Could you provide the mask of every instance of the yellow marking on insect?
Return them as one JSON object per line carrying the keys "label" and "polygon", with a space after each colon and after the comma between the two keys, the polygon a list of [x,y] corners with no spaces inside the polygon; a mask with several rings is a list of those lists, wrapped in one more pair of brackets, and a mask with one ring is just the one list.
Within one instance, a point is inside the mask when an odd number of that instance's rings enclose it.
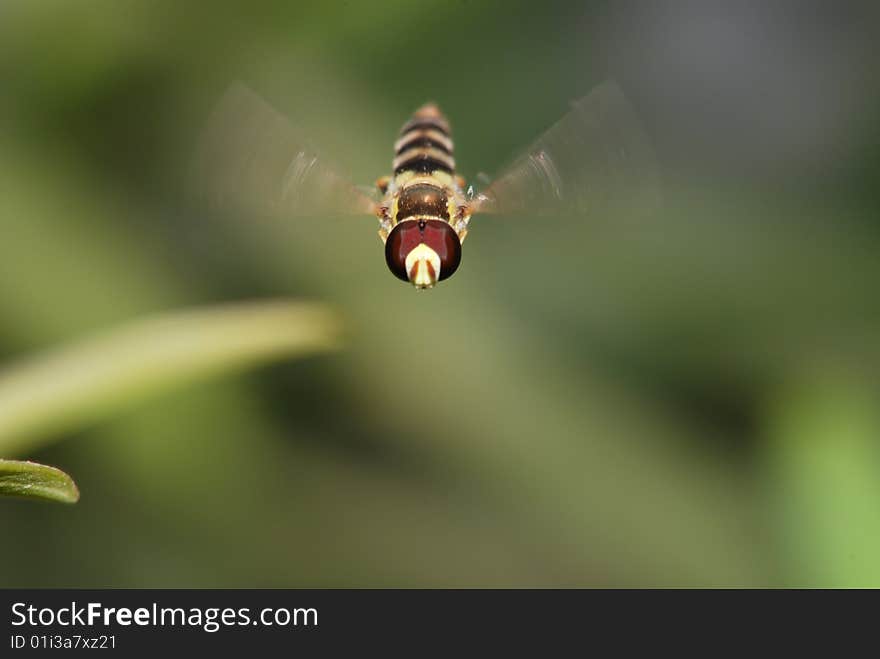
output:
{"label": "yellow marking on insect", "polygon": [[423,243],[412,249],[406,258],[405,264],[409,279],[413,285],[419,288],[431,288],[436,282],[440,273],[440,257],[435,251]]}
{"label": "yellow marking on insect", "polygon": [[455,189],[455,182],[453,177],[445,171],[438,170],[429,175],[406,170],[396,175],[395,181],[396,186],[400,189],[419,184],[427,184],[449,189]]}

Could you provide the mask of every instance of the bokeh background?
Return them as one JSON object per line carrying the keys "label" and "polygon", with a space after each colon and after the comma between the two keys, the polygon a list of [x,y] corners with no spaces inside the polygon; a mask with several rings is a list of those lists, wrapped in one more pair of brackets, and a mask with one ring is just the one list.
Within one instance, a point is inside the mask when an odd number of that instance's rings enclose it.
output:
{"label": "bokeh background", "polygon": [[[146,315],[227,302],[284,297],[325,302],[345,318],[345,342],[340,350],[199,380],[105,410],[90,422],[22,440],[0,438],[0,455],[55,464],[75,476],[83,497],[73,506],[0,499],[0,585],[97,587],[412,586],[880,586],[880,75],[876,54],[878,11],[868,3],[790,2],[606,2],[413,0],[182,3],[165,0],[7,0],[0,4],[0,352],[5,368]],[[228,83],[240,78],[298,121],[360,182],[369,183],[389,169],[392,139],[412,109],[432,98],[453,122],[459,166],[466,177],[495,170],[564,112],[570,101],[610,77],[619,81],[652,137],[664,183],[664,208],[648,223],[474,219],[459,273],[430,293],[417,293],[388,274],[373,222],[344,219],[281,223],[219,220],[191,201],[183,184],[200,127]]]}

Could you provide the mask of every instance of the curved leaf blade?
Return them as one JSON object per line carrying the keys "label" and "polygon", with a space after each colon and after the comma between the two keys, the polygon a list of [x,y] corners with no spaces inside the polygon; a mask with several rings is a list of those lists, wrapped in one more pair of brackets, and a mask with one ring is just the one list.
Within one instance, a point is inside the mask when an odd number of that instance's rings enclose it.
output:
{"label": "curved leaf blade", "polygon": [[0,496],[15,497],[50,501],[65,503],[76,503],[79,499],[79,491],[73,479],[63,471],[54,467],[28,461],[17,461],[0,459]]}
{"label": "curved leaf blade", "polygon": [[283,300],[231,304],[166,313],[133,322],[95,337],[33,357],[0,373],[0,453],[11,455],[45,444],[52,437],[100,420],[133,403],[193,381],[280,359],[329,351],[338,347],[341,324],[337,315],[324,305]]}

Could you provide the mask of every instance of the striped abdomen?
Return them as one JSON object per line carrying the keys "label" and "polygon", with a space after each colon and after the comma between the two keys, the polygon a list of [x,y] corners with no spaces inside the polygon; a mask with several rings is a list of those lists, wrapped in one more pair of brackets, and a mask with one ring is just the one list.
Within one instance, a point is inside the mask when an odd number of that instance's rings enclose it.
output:
{"label": "striped abdomen", "polygon": [[395,158],[393,164],[394,175],[396,176],[404,172],[412,172],[416,174],[431,174],[439,170],[452,176],[455,169],[453,154],[453,145],[450,135],[449,124],[435,104],[427,104],[414,113],[413,117],[402,127],[399,138],[395,145]]}

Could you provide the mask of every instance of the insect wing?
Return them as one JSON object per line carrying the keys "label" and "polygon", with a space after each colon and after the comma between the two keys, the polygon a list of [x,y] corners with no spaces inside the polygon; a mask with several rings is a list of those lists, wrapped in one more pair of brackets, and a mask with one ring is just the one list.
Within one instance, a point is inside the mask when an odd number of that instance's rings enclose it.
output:
{"label": "insect wing", "polygon": [[571,110],[543,134],[481,193],[474,198],[473,212],[540,215],[570,213],[591,216],[628,211],[650,211],[658,206],[660,198],[655,156],[634,112],[616,84],[608,81],[574,103]]}
{"label": "insect wing", "polygon": [[301,216],[323,214],[373,214],[375,202],[343,177],[316,152],[291,122],[245,85],[236,82],[226,92],[212,113],[199,142],[194,167],[195,182],[199,195],[214,207],[264,215]]}

